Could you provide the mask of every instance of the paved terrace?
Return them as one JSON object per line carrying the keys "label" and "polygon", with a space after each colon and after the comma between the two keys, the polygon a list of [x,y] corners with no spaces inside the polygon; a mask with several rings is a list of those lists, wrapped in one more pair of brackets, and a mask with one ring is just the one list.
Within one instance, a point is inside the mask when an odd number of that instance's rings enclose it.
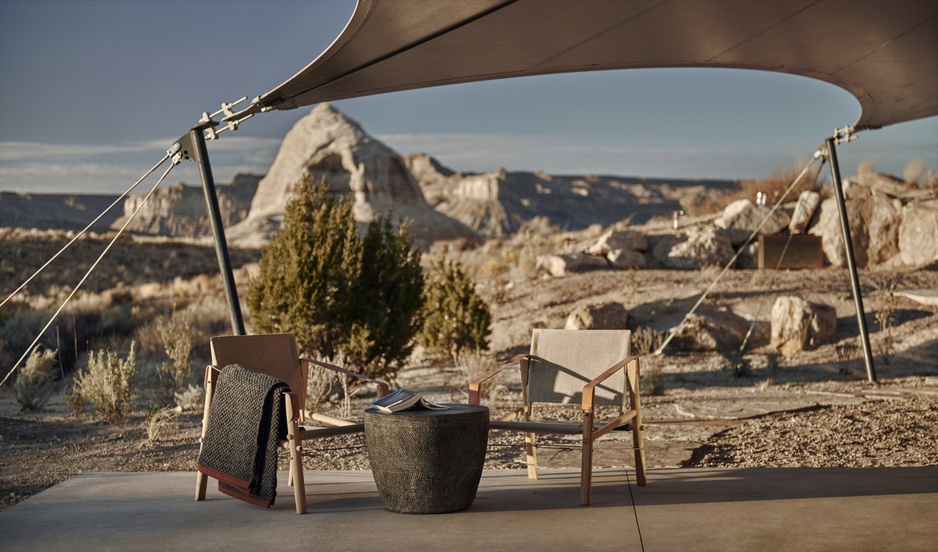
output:
{"label": "paved terrace", "polygon": [[277,502],[269,511],[219,494],[211,479],[207,501],[194,502],[195,473],[99,473],[79,475],[0,513],[0,548],[5,552],[29,550],[105,551],[225,550],[230,552],[253,549],[344,551],[515,551],[532,549],[566,551],[752,551],[767,550],[932,551],[938,542],[938,466],[909,468],[651,469],[647,488],[635,486],[633,470],[598,470],[594,476],[593,505],[580,507],[577,470],[548,470],[539,481],[529,481],[522,470],[486,470],[473,505],[462,512],[430,515],[397,514],[385,510],[369,471],[307,471],[308,515],[295,515],[292,492],[281,472]]}

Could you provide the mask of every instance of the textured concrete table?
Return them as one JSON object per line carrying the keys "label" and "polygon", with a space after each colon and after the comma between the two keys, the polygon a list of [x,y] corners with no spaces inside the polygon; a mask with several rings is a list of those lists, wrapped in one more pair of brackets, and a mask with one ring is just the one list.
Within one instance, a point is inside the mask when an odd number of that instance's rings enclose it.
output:
{"label": "textured concrete table", "polygon": [[461,510],[470,506],[475,497],[481,476],[487,447],[489,412],[484,406],[454,404],[447,410],[410,409],[390,414],[382,413],[372,408],[365,410],[364,421],[367,449],[376,485],[386,508],[391,511],[405,513],[441,513]]}

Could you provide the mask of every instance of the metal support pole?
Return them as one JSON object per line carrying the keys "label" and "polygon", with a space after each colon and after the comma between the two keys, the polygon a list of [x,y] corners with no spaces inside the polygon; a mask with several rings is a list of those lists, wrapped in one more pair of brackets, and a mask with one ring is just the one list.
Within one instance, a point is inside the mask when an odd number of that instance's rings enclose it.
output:
{"label": "metal support pole", "polygon": [[833,183],[839,211],[842,229],[847,262],[851,278],[852,289],[856,307],[860,335],[863,347],[868,380],[876,383],[876,378],[862,298],[846,208],[839,165],[836,154],[835,137],[826,139],[826,155],[830,165]]}
{"label": "metal support pole", "polygon": [[210,122],[191,128],[187,136],[188,140],[184,138],[180,141],[187,141],[189,148],[184,148],[189,157],[198,164],[211,225],[213,231],[216,254],[227,299],[233,335],[245,335],[245,329],[226,239],[205,140],[203,133],[207,125],[212,125],[216,123]]}

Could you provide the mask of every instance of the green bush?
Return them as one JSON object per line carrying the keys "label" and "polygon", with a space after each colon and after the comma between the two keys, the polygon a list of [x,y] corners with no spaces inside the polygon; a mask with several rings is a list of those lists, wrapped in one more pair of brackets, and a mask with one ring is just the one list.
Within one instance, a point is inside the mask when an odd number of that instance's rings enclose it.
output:
{"label": "green bush", "polygon": [[435,261],[430,268],[424,293],[425,316],[423,326],[418,338],[421,345],[425,347],[427,354],[436,361],[443,363],[457,359],[462,352],[469,351],[488,350],[487,340],[491,332],[491,315],[488,305],[476,292],[474,283],[466,274],[459,263],[451,261]]}
{"label": "green bush", "polygon": [[338,200],[328,194],[324,184],[314,185],[307,177],[292,190],[293,197],[286,206],[282,228],[273,235],[260,260],[258,276],[250,279],[247,300],[252,316],[253,330],[258,333],[294,333],[302,353],[333,358],[351,334],[353,322],[348,314],[352,304],[353,283],[359,278],[361,267],[361,250],[350,200]]}
{"label": "green bush", "polygon": [[31,353],[22,369],[17,375],[15,386],[16,400],[21,405],[23,410],[38,410],[42,408],[52,395],[55,385],[55,374],[54,369],[56,352],[51,350],[41,350],[41,347],[36,347]]}
{"label": "green bush", "polygon": [[90,404],[98,418],[111,424],[123,426],[130,419],[132,412],[132,402],[135,397],[132,385],[136,372],[136,361],[135,342],[132,341],[129,354],[126,359],[121,359],[115,352],[102,350],[89,352],[88,364],[76,374],[74,391],[78,397],[77,404]]}
{"label": "green bush", "polygon": [[323,183],[313,184],[307,176],[293,190],[293,197],[287,204],[282,228],[272,238],[261,259],[259,275],[249,282],[247,301],[251,310],[253,330],[259,333],[294,333],[302,353],[322,358],[345,357],[351,369],[371,376],[392,377],[411,352],[414,336],[420,324],[423,277],[418,253],[412,249],[408,224],[403,224],[395,231],[388,216],[380,216],[370,224],[363,238],[358,235],[350,198],[334,198]]}

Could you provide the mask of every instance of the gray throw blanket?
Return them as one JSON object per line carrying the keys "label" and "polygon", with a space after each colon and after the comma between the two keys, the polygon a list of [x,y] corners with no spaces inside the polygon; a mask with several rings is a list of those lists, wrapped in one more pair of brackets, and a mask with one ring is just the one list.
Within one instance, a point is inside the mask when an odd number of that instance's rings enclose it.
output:
{"label": "gray throw blanket", "polygon": [[252,371],[240,365],[226,366],[220,373],[210,407],[209,420],[198,461],[198,471],[219,480],[219,491],[253,504],[270,507],[276,498],[278,438],[286,429],[283,392],[290,390],[287,384],[273,377]]}

